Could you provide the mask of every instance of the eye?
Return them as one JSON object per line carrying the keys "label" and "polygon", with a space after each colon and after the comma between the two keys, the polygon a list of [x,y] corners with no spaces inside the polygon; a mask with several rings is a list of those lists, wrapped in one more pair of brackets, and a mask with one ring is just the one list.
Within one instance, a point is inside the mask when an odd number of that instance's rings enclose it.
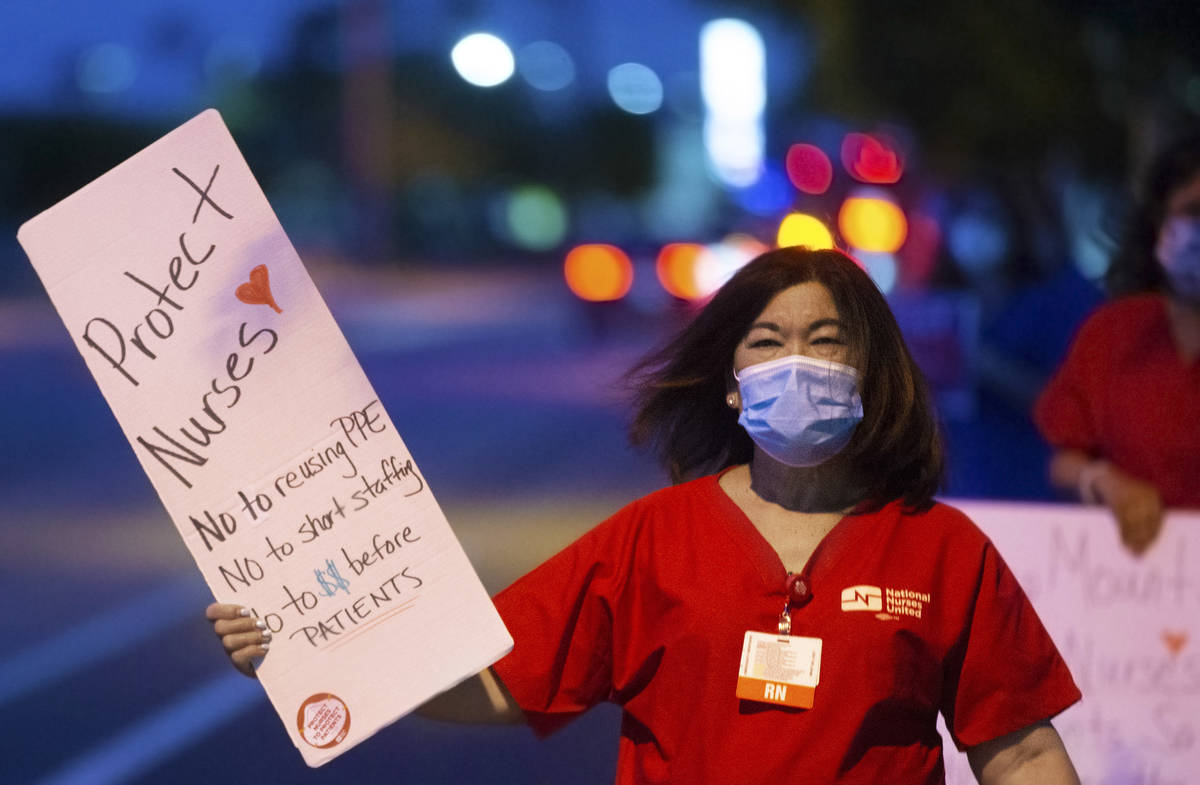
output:
{"label": "eye", "polygon": [[811,344],[844,345],[844,341],[837,337],[829,336],[822,336],[812,340]]}
{"label": "eye", "polygon": [[769,338],[761,338],[752,341],[748,344],[749,348],[764,348],[782,346],[781,342],[775,339]]}

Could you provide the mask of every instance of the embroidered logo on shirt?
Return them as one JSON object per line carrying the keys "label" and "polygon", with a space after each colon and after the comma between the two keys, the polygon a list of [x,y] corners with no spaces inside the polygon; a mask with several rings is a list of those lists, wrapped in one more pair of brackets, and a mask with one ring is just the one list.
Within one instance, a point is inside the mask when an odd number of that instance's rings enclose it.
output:
{"label": "embroidered logo on shirt", "polygon": [[926,605],[930,603],[930,594],[906,589],[886,588],[885,593],[886,612],[893,615],[902,615],[921,618]]}
{"label": "embroidered logo on shirt", "polygon": [[859,585],[844,588],[841,595],[841,607],[843,611],[866,611],[877,612],[883,610],[883,595],[880,587],[868,585]]}
{"label": "embroidered logo on shirt", "polygon": [[927,605],[931,602],[930,594],[907,589],[883,588],[871,585],[855,585],[843,589],[841,596],[841,609],[846,612],[859,611],[874,612],[880,620],[893,620],[903,616],[921,618]]}

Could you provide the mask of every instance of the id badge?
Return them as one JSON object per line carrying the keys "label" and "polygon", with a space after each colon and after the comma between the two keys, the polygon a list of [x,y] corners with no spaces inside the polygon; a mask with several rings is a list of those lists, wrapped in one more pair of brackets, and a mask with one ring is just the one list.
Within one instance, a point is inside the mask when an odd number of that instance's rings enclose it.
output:
{"label": "id badge", "polygon": [[814,705],[815,689],[819,681],[822,640],[818,638],[779,635],[748,631],[745,635],[736,692],[737,698],[807,709]]}

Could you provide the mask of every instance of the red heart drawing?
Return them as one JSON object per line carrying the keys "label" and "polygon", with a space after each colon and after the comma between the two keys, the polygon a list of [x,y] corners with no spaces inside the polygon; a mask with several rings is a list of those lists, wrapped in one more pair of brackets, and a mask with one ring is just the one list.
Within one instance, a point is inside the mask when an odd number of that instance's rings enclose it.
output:
{"label": "red heart drawing", "polygon": [[1177,656],[1181,651],[1188,641],[1188,635],[1186,631],[1178,631],[1164,630],[1162,633],[1162,638],[1165,645],[1171,654]]}
{"label": "red heart drawing", "polygon": [[255,305],[259,304],[268,305],[278,313],[283,313],[276,303],[270,290],[268,269],[265,264],[256,266],[250,273],[249,282],[240,284],[235,291],[236,297],[241,301],[247,304]]}

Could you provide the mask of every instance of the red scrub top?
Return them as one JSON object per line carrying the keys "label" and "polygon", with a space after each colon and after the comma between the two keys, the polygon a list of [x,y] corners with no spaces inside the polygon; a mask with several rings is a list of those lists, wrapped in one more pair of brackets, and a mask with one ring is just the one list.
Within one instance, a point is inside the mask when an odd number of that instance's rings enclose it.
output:
{"label": "red scrub top", "polygon": [[[515,640],[513,652],[493,666],[537,732],[546,734],[598,702],[610,700],[623,706],[617,783],[639,783],[943,783],[944,773],[936,716],[941,710],[959,747],[979,744],[1053,716],[1080,698],[1080,693],[1028,600],[990,541],[961,512],[940,503],[924,514],[909,515],[895,502],[874,513],[845,516],[823,540],[800,575],[804,591],[792,605],[792,635],[822,638],[823,650],[813,709],[802,710],[737,699],[735,691],[745,631],[775,632],[789,576],[777,554],[711,476],[654,493],[631,504],[498,595],[494,601]],[[864,609],[866,595],[878,596],[882,607]]]}
{"label": "red scrub top", "polygon": [[1155,485],[1167,507],[1200,508],[1200,360],[1186,366],[1179,355],[1169,325],[1165,299],[1159,295],[1139,295],[1115,300],[1099,308],[1082,324],[1065,361],[1040,396],[1034,408],[1034,420],[1044,439],[1055,448],[1080,450],[1110,462],[1131,475]]}

